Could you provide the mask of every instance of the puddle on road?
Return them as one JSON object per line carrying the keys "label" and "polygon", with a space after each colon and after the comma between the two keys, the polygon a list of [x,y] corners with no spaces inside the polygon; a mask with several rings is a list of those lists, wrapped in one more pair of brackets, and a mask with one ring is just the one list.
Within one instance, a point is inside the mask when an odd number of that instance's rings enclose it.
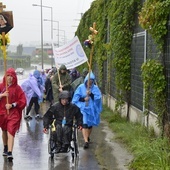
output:
{"label": "puddle on road", "polygon": [[133,159],[132,155],[130,155],[122,145],[114,141],[114,135],[109,129],[105,122],[102,122],[99,127],[93,128],[93,131],[92,136],[94,141],[92,142],[94,143],[93,146],[94,146],[93,151],[100,165],[102,170],[113,170],[111,169],[118,170],[128,170],[128,163]]}

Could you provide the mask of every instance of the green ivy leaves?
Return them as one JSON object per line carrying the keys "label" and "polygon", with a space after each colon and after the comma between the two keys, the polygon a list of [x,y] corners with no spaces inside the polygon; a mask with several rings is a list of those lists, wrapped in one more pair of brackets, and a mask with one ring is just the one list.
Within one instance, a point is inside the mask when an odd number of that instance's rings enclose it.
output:
{"label": "green ivy leaves", "polygon": [[[161,123],[162,117],[166,107],[165,108],[166,97],[165,92],[166,84],[166,80],[163,71],[164,68],[161,63],[157,60],[153,59],[149,59],[147,62],[143,63],[142,68],[141,66],[142,73],[142,77],[144,85],[145,95],[144,105],[145,107],[145,111],[149,109],[149,102],[152,101],[156,112],[157,112],[158,116],[158,125],[159,125],[163,124]],[[151,98],[152,95],[152,100]],[[149,112],[144,112],[147,113]]]}
{"label": "green ivy leaves", "polygon": [[146,0],[144,4],[142,9],[139,13],[139,23],[143,29],[148,30],[149,34],[150,33],[157,44],[160,51],[163,51],[164,39],[164,37],[167,33],[167,28],[168,16],[170,13],[170,0],[163,0],[165,1],[157,0]]}

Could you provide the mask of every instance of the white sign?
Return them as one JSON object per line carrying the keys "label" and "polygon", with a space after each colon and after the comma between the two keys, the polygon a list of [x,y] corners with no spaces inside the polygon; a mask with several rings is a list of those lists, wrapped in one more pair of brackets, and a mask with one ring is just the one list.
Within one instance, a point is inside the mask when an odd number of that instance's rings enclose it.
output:
{"label": "white sign", "polygon": [[86,55],[77,36],[71,40],[71,41],[64,45],[58,48],[55,48],[53,44],[53,51],[56,67],[58,68],[63,64],[68,68],[66,69],[71,69],[76,67],[84,63],[88,60]]}

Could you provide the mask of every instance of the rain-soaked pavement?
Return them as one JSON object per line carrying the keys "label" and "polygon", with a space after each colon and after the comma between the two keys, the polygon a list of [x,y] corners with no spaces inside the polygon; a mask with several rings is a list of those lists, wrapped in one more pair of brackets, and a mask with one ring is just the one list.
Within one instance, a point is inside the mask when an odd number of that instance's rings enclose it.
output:
{"label": "rain-soaked pavement", "polygon": [[[32,111],[33,119],[28,121],[24,120],[24,117],[22,120],[19,132],[16,134],[15,138],[15,142],[13,152],[14,160],[13,158],[13,163],[7,161],[6,157],[1,156],[0,161],[0,170],[53,170],[57,169],[58,170],[70,170],[68,169],[74,170],[72,169],[79,170],[85,170],[89,169],[93,170],[97,170],[101,169],[96,159],[94,154],[90,148],[88,150],[84,150],[83,147],[83,143],[81,131],[78,132],[79,144],[79,154],[78,159],[74,162],[76,163],[72,163],[71,158],[71,153],[72,152],[55,154],[53,162],[51,159],[49,154],[48,153],[48,140],[49,136],[48,135],[43,133],[43,121],[41,120],[36,120],[34,117],[33,108]],[[41,111],[45,112],[49,106],[45,103],[41,105]],[[2,139],[0,139],[0,153],[3,153],[3,148]],[[1,132],[0,132],[1,135],[3,133]],[[93,143],[91,143],[92,147]]]}
{"label": "rain-soaked pavement", "polygon": [[[127,163],[132,159],[131,155],[124,150],[122,146],[117,143],[113,140],[114,136],[109,130],[106,123],[102,121],[99,127],[94,127],[91,136],[91,140],[89,149],[85,150],[83,148],[83,144],[84,144],[81,131],[78,132],[79,155],[76,161],[72,164],[71,157],[71,152],[67,153],[63,153],[55,154],[53,162],[48,153],[48,142],[49,136],[43,133],[43,124],[42,120],[36,120],[34,117],[34,113],[33,108],[31,112],[33,119],[29,121],[27,121],[22,118],[20,129],[18,133],[16,134],[13,152],[13,156],[14,158],[12,163],[7,161],[6,157],[2,157],[3,150],[3,146],[1,136],[0,139],[0,170],[62,170],[127,170]],[[49,106],[50,105],[46,102],[41,105],[40,111],[42,115],[45,113]],[[20,85],[26,77],[19,75],[18,77]],[[0,137],[2,134],[1,129],[0,131]],[[23,115],[24,117],[24,110]]]}
{"label": "rain-soaked pavement", "polygon": [[[0,170],[61,170],[127,170],[127,163],[133,158],[126,151],[122,146],[114,141],[114,136],[108,128],[106,123],[102,121],[99,127],[94,127],[91,136],[91,140],[89,149],[84,150],[83,147],[84,141],[83,143],[82,135],[81,131],[78,132],[79,154],[77,160],[72,164],[71,157],[71,152],[55,154],[54,159],[55,160],[51,160],[50,156],[48,153],[48,143],[49,135],[43,133],[43,120],[36,120],[34,117],[34,113],[33,108],[31,112],[33,119],[29,121],[25,121],[23,117],[22,120],[19,132],[15,135],[15,142],[13,152],[14,160],[13,158],[13,163],[7,161],[7,158],[0,155]],[[48,104],[44,102],[41,106],[41,113],[45,113],[48,108]],[[0,153],[3,153],[3,148],[2,139],[0,139]],[[0,136],[2,133],[0,130]]]}

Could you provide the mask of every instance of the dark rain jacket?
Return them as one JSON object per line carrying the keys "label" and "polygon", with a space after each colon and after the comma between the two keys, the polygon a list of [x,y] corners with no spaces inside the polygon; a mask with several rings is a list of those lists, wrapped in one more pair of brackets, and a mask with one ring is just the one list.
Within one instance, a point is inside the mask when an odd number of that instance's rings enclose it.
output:
{"label": "dark rain jacket", "polygon": [[[69,74],[67,72],[63,74],[61,72],[62,68],[64,70],[66,70],[66,66],[65,65],[61,65],[60,70],[59,68],[59,74],[62,87],[63,85],[63,90],[67,90],[70,91],[71,78]],[[55,73],[55,74],[52,79],[52,86],[53,94],[54,102],[58,102],[59,88],[59,84],[60,86],[59,80],[58,73]]]}
{"label": "dark rain jacket", "polygon": [[55,123],[55,125],[59,124],[60,126],[62,123],[62,121],[65,115],[66,118],[66,125],[68,126],[72,126],[73,124],[74,117],[77,123],[75,123],[79,126],[83,125],[82,124],[82,115],[79,108],[75,105],[71,103],[68,103],[70,104],[64,106],[59,102],[57,103],[56,103],[49,108],[45,114],[43,118],[43,122],[44,128],[47,128],[48,130],[49,125],[51,125],[54,119],[56,120]]}

